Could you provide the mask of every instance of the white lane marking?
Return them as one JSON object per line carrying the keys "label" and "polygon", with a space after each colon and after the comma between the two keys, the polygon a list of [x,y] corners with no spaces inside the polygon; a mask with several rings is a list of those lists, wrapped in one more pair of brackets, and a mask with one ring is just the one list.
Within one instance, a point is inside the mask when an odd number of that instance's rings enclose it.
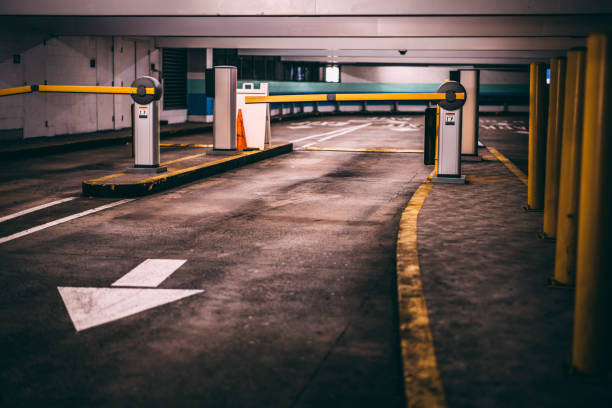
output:
{"label": "white lane marking", "polygon": [[135,199],[125,199],[119,201],[108,204],[98,207],[79,213],[75,214],[52,221],[11,235],[0,238],[0,244],[37,232],[54,226],[60,224],[82,217],[107,209],[123,204],[133,201]]}
{"label": "white lane marking", "polygon": [[337,133],[347,131],[345,130],[356,128],[360,126],[354,126],[350,128],[338,129],[328,132],[320,134],[317,134],[290,141],[290,143],[295,143],[306,140],[319,137],[335,134]]}
{"label": "white lane marking", "polygon": [[308,125],[298,125],[296,126],[287,126],[288,128],[293,130],[298,129],[309,129],[312,127]]}
{"label": "white lane marking", "polygon": [[203,290],[165,289],[119,288],[73,287],[57,287],[68,312],[70,318],[77,332],[117,320],[140,312],[185,298],[203,292]]}
{"label": "white lane marking", "polygon": [[66,198],[47,203],[43,204],[8,215],[0,218],[0,223],[27,214],[46,208],[59,204],[76,199],[77,197],[69,197]]}
{"label": "white lane marking", "polygon": [[371,123],[366,123],[366,124],[345,129],[342,132],[328,136],[318,140],[301,146],[295,149],[296,150],[302,150],[307,148],[308,147],[323,141],[329,140],[336,137],[341,136],[359,129],[369,126]]}
{"label": "white lane marking", "polygon": [[389,126],[388,128],[391,130],[401,132],[413,132],[421,130],[417,128],[398,126]]}
{"label": "white lane marking", "polygon": [[151,287],[157,287],[166,279],[186,262],[186,260],[164,259],[147,259],[115,282],[110,286]]}

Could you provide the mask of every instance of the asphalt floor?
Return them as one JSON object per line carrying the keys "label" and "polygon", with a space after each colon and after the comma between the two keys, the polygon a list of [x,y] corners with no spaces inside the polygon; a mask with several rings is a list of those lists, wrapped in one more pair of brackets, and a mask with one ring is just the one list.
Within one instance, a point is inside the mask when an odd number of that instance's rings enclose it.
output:
{"label": "asphalt floor", "polygon": [[[348,407],[405,406],[399,341],[395,272],[395,250],[400,215],[413,194],[432,170],[418,153],[374,153],[347,151],[311,151],[308,147],[422,150],[423,116],[340,116],[303,119],[272,124],[272,143],[293,142],[295,151],[157,194],[130,200],[80,197],[80,182],[131,166],[130,145],[118,145],[0,162],[0,321],[0,406]],[[612,392],[609,382],[568,376],[565,367],[571,345],[572,291],[549,289],[545,280],[552,272],[553,245],[536,239],[542,214],[523,212],[526,187],[490,154],[480,148],[484,161],[463,164],[470,185],[434,185],[419,215],[418,245],[422,276],[439,368],[448,406],[611,406]],[[520,165],[526,153],[523,118],[494,117],[481,120],[481,138]],[[186,261],[154,283],[114,284],[151,258]],[[174,137],[172,143],[211,144],[211,132]],[[162,161],[202,150],[191,147],[162,148]],[[164,295],[176,298],[152,308]]]}

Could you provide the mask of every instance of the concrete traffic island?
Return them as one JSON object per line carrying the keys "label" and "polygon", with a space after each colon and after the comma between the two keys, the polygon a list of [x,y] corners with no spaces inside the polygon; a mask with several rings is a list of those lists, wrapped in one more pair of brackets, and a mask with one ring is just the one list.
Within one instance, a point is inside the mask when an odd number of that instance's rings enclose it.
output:
{"label": "concrete traffic island", "polygon": [[161,163],[161,165],[168,167],[168,171],[157,174],[145,174],[122,172],[83,181],[82,186],[82,192],[84,196],[101,197],[132,197],[150,194],[233,169],[252,163],[293,151],[292,143],[283,143],[263,150],[243,151],[230,156],[220,154],[208,148],[202,153],[187,156]]}

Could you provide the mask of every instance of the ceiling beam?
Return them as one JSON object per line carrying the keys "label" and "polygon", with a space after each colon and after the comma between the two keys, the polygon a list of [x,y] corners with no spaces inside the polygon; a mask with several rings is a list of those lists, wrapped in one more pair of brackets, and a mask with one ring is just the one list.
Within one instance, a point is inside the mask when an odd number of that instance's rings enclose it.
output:
{"label": "ceiling beam", "polygon": [[44,2],[37,0],[3,0],[0,4],[0,14],[23,15],[159,15],[169,16],[182,15],[212,16],[233,15],[303,15],[314,16],[337,15],[479,15],[570,14],[597,14],[612,11],[612,3],[607,0],[576,1],[572,0],[485,0],[473,1],[439,0],[433,1],[411,0],[388,0],[375,2],[371,1],[357,0],[314,1],[310,0],[236,0],[230,1],[160,0],[149,0],[145,3],[121,0],[56,0]]}
{"label": "ceiling beam", "polygon": [[256,38],[236,37],[156,37],[156,46],[162,48],[205,48],[290,49],[347,49],[358,50],[371,49],[394,50],[499,50],[534,51],[564,50],[574,47],[585,46],[585,38],[557,37],[550,38],[544,37],[471,38],[467,37],[403,38],[384,37],[338,38],[298,37],[260,37]]}
{"label": "ceiling beam", "polygon": [[418,57],[425,57],[434,58],[438,57],[449,58],[517,58],[521,59],[536,58],[551,58],[565,55],[567,50],[563,49],[557,50],[523,51],[511,50],[402,50],[402,54],[397,50],[315,50],[293,49],[238,49],[238,55],[243,56],[277,56],[284,57],[289,61],[289,57],[297,58],[308,57],[334,58],[341,57],[366,58],[378,58],[397,59],[400,64],[402,59]]}
{"label": "ceiling beam", "polygon": [[41,31],[53,35],[91,35],[220,37],[416,37],[585,37],[591,32],[605,30],[612,26],[612,14],[553,16],[494,16],[362,17],[337,16],[333,17],[151,17],[86,17],[64,16],[51,17],[39,16],[0,16],[0,30]]}
{"label": "ceiling beam", "polygon": [[527,65],[533,62],[546,62],[549,58],[496,58],[444,57],[421,57],[399,58],[369,57],[338,57],[334,58],[318,57],[281,57],[281,61],[312,62],[317,62],[337,64],[393,64],[416,65],[424,64],[431,65],[439,64],[442,65],[473,65],[477,66],[484,65]]}

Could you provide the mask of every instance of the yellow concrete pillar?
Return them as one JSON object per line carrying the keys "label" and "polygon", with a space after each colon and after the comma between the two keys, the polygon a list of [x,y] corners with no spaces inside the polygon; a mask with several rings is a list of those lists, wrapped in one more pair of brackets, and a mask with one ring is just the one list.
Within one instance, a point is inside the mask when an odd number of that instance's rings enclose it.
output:
{"label": "yellow concrete pillar", "polygon": [[566,58],[552,58],[550,64],[550,78],[547,131],[545,177],[545,187],[542,238],[547,239],[554,239],[556,236],[557,212],[559,185],[559,179],[561,148],[561,139],[563,124],[563,115],[566,63]]}
{"label": "yellow concrete pillar", "polygon": [[573,286],[575,282],[576,248],[577,233],[578,205],[581,157],[584,96],[585,49],[574,49],[567,52],[567,65],[564,98],[563,120],[560,175],[559,180],[559,192],[556,237],[556,251],[554,276],[551,280],[554,286]]}
{"label": "yellow concrete pillar", "polygon": [[587,41],[587,59],[585,83],[585,94],[582,155],[579,205],[575,307],[572,358],[572,365],[579,372],[598,375],[612,375],[612,123],[612,35],[592,34]]}
{"label": "yellow concrete pillar", "polygon": [[543,63],[532,63],[530,67],[530,101],[529,124],[529,144],[528,167],[528,196],[526,209],[531,210],[542,210],[544,205],[545,166],[546,150],[546,65]]}

